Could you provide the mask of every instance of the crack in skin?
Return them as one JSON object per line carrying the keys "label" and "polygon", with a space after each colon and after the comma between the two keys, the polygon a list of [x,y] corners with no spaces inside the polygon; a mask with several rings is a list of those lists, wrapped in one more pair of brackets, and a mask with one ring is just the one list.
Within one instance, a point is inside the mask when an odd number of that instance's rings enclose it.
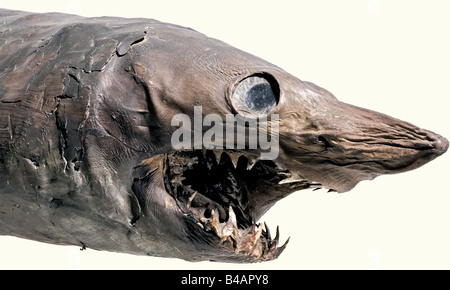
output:
{"label": "crack in skin", "polygon": [[[275,239],[260,218],[278,201],[298,190],[323,188],[333,192],[347,192],[363,180],[369,180],[383,174],[398,173],[414,169],[443,154],[448,149],[448,141],[442,136],[380,113],[342,103],[329,92],[311,83],[302,81],[268,62],[190,29],[149,19],[130,19],[109,17],[91,18],[56,13],[38,14],[0,9],[1,32],[0,71],[0,234],[17,236],[44,242],[141,255],[172,257],[192,261],[213,261],[248,263],[276,259],[286,247],[289,237],[281,247],[278,226]],[[224,120],[227,114],[252,113],[252,99],[245,99],[251,91],[270,103],[270,114],[279,114],[279,157],[275,160],[260,160],[261,149],[174,150],[170,139],[176,127],[171,125],[171,118],[181,112],[193,120],[195,106],[201,105],[203,115],[216,114]],[[253,89],[263,83],[264,89]],[[239,86],[246,79],[247,86]]]}

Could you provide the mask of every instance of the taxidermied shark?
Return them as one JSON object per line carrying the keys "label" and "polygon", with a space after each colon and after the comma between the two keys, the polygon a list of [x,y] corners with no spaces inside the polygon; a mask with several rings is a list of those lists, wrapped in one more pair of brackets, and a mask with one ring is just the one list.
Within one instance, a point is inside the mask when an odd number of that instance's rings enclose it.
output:
{"label": "taxidermied shark", "polygon": [[[278,247],[279,233],[273,239],[268,229],[258,222],[259,218],[279,200],[296,191],[311,188],[323,188],[338,192],[350,191],[357,183],[385,174],[399,173],[417,168],[444,153],[450,144],[442,136],[380,113],[343,103],[323,88],[295,77],[266,61],[190,29],[149,19],[89,18],[58,13],[40,14],[0,9],[0,233],[55,244],[78,245],[99,250],[178,258],[191,261],[209,260],[235,262],[254,262],[276,259],[286,245]],[[254,119],[260,134],[276,132],[276,159],[264,158],[262,148],[247,146],[225,147],[236,142],[216,130],[212,145],[176,146],[173,142],[189,135],[204,134],[227,116],[247,116],[246,129]],[[176,121],[173,116],[187,116],[184,123]],[[200,126],[193,125],[200,118]],[[191,127],[185,126],[192,119]],[[249,136],[241,140],[251,141]]]}

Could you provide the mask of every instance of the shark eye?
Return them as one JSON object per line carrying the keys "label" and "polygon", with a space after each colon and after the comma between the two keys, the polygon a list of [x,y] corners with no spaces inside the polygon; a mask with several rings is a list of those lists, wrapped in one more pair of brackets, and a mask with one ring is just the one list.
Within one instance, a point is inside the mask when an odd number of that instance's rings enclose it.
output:
{"label": "shark eye", "polygon": [[241,81],[236,88],[231,98],[232,104],[235,110],[244,117],[260,117],[268,114],[278,105],[278,94],[279,90],[278,87],[272,84],[276,84],[275,80],[267,78],[263,76],[250,76]]}

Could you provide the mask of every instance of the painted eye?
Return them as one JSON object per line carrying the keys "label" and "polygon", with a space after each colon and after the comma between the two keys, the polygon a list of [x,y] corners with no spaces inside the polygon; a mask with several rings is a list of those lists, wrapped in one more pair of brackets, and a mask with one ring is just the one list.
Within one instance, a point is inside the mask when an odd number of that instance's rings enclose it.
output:
{"label": "painted eye", "polygon": [[274,88],[275,80],[269,80],[262,76],[251,76],[241,81],[236,88],[231,99],[233,106],[238,113],[245,117],[260,117],[269,114],[278,105],[278,95],[279,91],[278,87]]}

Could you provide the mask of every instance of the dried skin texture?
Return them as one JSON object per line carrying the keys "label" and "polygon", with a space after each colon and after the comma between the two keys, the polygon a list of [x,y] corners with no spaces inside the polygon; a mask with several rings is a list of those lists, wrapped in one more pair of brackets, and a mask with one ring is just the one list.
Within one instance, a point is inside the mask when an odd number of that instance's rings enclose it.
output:
{"label": "dried skin texture", "polygon": [[[279,232],[273,240],[267,228],[257,221],[278,200],[297,190],[322,187],[339,192],[351,190],[358,182],[379,176],[415,169],[447,151],[448,141],[439,135],[385,115],[340,102],[329,92],[313,84],[299,80],[270,63],[189,29],[148,19],[89,18],[60,14],[36,14],[0,9],[0,183],[0,233],[56,244],[68,244],[103,250],[180,258],[191,261],[206,260],[237,262],[253,262],[274,259],[281,253],[285,245],[279,247]],[[264,79],[270,86],[254,92],[267,92],[271,85],[277,100],[270,114],[279,114],[279,156],[275,161],[259,160],[260,150],[175,150],[170,143],[175,127],[170,125],[172,117],[181,112],[193,118],[195,106],[202,106],[203,115],[215,113],[224,120],[227,114],[236,114],[232,97],[238,85],[254,76],[259,78],[255,84],[249,81],[244,90],[249,90]]]}

